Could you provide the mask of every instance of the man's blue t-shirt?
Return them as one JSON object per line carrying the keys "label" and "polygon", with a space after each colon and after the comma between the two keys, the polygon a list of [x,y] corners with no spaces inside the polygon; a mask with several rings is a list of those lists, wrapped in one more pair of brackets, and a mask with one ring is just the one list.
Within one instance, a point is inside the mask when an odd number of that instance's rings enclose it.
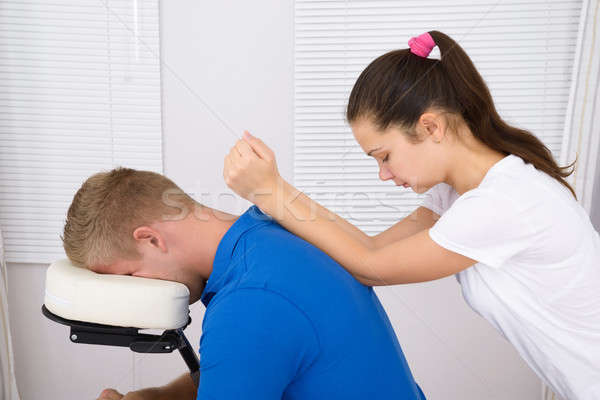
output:
{"label": "man's blue t-shirt", "polygon": [[388,318],[372,288],[362,285],[324,252],[286,230],[253,205],[228,230],[218,246],[212,272],[200,300],[207,306],[200,345],[201,371],[197,400],[252,400],[387,399],[421,400],[425,398],[415,382]]}

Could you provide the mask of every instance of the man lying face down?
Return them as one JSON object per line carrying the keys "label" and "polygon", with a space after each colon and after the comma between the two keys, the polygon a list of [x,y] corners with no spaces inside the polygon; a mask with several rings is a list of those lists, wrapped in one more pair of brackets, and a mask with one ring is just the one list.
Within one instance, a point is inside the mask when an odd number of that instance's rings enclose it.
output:
{"label": "man lying face down", "polygon": [[[387,316],[372,288],[361,284],[322,251],[290,233],[253,206],[240,216],[231,215],[198,204],[169,179],[157,173],[117,167],[112,171],[98,173],[87,179],[75,195],[68,212],[62,239],[67,256],[73,263],[99,273],[128,275],[181,282],[190,289],[190,304],[200,299],[206,307],[199,350],[201,362],[199,387],[197,392],[188,373],[168,385],[130,393],[123,399],[262,399],[328,399],[425,399],[415,382]],[[99,399],[121,399],[122,395],[112,389],[105,389]]]}

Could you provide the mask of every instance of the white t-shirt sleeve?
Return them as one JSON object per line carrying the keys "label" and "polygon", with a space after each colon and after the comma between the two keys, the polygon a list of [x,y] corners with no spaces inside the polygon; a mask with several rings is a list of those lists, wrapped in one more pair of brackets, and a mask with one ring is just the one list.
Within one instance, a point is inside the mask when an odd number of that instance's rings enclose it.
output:
{"label": "white t-shirt sleeve", "polygon": [[430,238],[446,249],[463,255],[495,268],[499,268],[508,260],[519,253],[532,246],[534,242],[533,231],[530,226],[526,210],[517,203],[503,195],[478,188],[466,193],[454,202],[429,231]]}
{"label": "white t-shirt sleeve", "polygon": [[437,214],[441,216],[450,206],[454,200],[455,197],[458,197],[454,191],[452,187],[444,183],[439,184],[434,186],[424,193],[423,202],[421,205],[433,211]]}
{"label": "white t-shirt sleeve", "polygon": [[427,208],[433,211],[439,215],[443,214],[441,210],[439,205],[441,204],[439,197],[439,193],[438,186],[440,185],[436,185],[428,190],[424,195],[422,206]]}

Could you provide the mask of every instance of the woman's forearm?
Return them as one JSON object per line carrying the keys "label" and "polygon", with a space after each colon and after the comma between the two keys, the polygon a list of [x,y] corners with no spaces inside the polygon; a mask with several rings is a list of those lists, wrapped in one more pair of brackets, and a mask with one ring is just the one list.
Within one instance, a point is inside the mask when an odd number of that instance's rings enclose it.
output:
{"label": "woman's forearm", "polygon": [[[322,217],[331,221],[332,221],[357,240],[358,240],[365,246],[370,249],[375,248],[375,242],[374,238],[368,235],[358,228],[340,216],[324,207],[303,193],[301,193],[296,199],[295,201],[304,202],[306,206],[316,208],[316,212]],[[363,277],[359,275],[353,275],[361,284],[368,286],[382,286],[386,285],[385,281],[381,279],[374,280]]]}
{"label": "woman's forearm", "polygon": [[318,213],[321,217],[333,222],[361,243],[368,248],[374,248],[375,244],[374,238],[368,235],[358,228],[337,214],[329,210],[300,191],[298,190],[288,183],[284,181],[287,185],[289,189],[300,193],[294,201],[295,202],[302,202],[304,206],[308,207],[309,211],[311,209]]}
{"label": "woman's forearm", "polygon": [[373,247],[372,238],[349,223],[320,205],[281,178],[269,194],[259,196],[254,200],[259,207],[274,218],[289,231],[314,244],[333,258],[364,284],[373,284],[379,280],[364,263]]}

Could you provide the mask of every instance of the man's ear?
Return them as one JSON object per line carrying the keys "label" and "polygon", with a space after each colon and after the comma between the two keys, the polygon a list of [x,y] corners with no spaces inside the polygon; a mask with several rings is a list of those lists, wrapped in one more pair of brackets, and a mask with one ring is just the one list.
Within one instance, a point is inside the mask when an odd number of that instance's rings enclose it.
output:
{"label": "man's ear", "polygon": [[133,236],[138,246],[149,246],[160,249],[162,252],[166,252],[167,248],[166,243],[162,235],[157,231],[147,226],[142,226],[135,229],[133,233]]}

